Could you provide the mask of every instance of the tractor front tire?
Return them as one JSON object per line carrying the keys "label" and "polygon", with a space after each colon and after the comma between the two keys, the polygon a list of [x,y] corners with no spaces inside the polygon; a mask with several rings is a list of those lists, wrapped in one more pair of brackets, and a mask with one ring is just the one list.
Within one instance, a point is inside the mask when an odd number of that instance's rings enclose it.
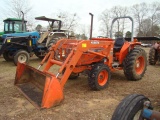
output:
{"label": "tractor front tire", "polygon": [[10,55],[10,51],[5,51],[3,54],[3,58],[7,61],[12,61],[13,59],[12,55]]}
{"label": "tractor front tire", "polygon": [[[79,77],[79,73],[74,73],[72,72],[69,77],[69,80],[74,80],[78,78]],[[62,72],[63,75],[65,71],[65,68]]]}
{"label": "tractor front tire", "polygon": [[151,47],[149,51],[149,64],[151,65],[155,65],[158,60],[157,53],[156,54],[156,49],[153,47]]}
{"label": "tractor front tire", "polygon": [[151,101],[148,98],[143,95],[139,94],[132,94],[130,95],[129,95],[121,101],[119,105],[117,107],[112,116],[112,119],[110,120],[139,120],[139,117],[141,117],[141,113],[143,109],[144,103],[146,101]]}
{"label": "tractor front tire", "polygon": [[78,78],[79,77],[79,73],[73,73],[73,71],[69,77],[69,79],[73,80]]}
{"label": "tractor front tire", "polygon": [[111,77],[111,75],[110,70],[108,66],[102,63],[98,63],[95,65],[94,66],[91,71],[88,78],[88,83],[89,85],[92,90],[101,90],[106,88]]}
{"label": "tractor front tire", "polygon": [[141,79],[144,75],[147,68],[147,61],[146,52],[141,48],[135,48],[129,52],[125,59],[123,63],[124,67],[123,66],[124,73],[127,79],[129,80],[136,81]]}
{"label": "tractor front tire", "polygon": [[24,63],[28,63],[29,61],[29,57],[30,59],[29,54],[27,51],[23,50],[20,50],[16,52],[14,58],[14,64],[16,65],[19,63],[17,62]]}

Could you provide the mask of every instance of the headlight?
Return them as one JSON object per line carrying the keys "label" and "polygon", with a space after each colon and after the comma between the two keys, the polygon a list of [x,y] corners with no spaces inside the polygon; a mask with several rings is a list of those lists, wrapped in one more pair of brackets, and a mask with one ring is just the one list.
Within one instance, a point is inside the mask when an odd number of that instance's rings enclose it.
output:
{"label": "headlight", "polygon": [[10,43],[12,41],[9,39],[7,39],[7,43]]}

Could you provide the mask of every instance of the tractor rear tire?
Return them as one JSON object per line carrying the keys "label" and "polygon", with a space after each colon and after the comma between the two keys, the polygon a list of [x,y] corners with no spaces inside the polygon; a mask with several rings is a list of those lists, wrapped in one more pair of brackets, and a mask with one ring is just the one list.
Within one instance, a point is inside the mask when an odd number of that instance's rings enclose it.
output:
{"label": "tractor rear tire", "polygon": [[144,102],[147,101],[151,101],[148,98],[143,95],[139,94],[131,94],[133,95],[129,95],[122,100],[115,110],[112,116],[112,119],[110,120],[139,120],[139,118],[143,109]]}
{"label": "tractor rear tire", "polygon": [[134,48],[133,50],[129,52],[125,59],[123,63],[124,67],[123,66],[124,73],[127,79],[129,80],[136,81],[141,79],[144,75],[147,68],[147,61],[146,52],[141,48]]}
{"label": "tractor rear tire", "polygon": [[19,63],[17,62],[24,63],[28,63],[29,61],[29,59],[30,57],[28,52],[24,50],[20,50],[16,52],[14,58],[14,64],[16,65]]}
{"label": "tractor rear tire", "polygon": [[56,40],[54,39],[52,40],[50,40],[47,46],[48,52],[54,43],[55,44],[56,44]]}
{"label": "tractor rear tire", "polygon": [[94,66],[91,71],[88,78],[88,83],[92,90],[101,90],[106,88],[111,77],[111,75],[110,70],[108,66],[102,63],[98,63],[95,65]]}
{"label": "tractor rear tire", "polygon": [[35,52],[35,54],[38,58],[42,59],[46,56],[41,56],[41,53],[39,52]]}
{"label": "tractor rear tire", "polygon": [[155,65],[158,60],[158,58],[156,54],[157,54],[156,49],[153,47],[151,47],[149,53],[149,64],[151,65]]}
{"label": "tractor rear tire", "polygon": [[5,51],[3,54],[3,58],[7,61],[12,61],[13,59],[12,55],[10,55],[10,51]]}

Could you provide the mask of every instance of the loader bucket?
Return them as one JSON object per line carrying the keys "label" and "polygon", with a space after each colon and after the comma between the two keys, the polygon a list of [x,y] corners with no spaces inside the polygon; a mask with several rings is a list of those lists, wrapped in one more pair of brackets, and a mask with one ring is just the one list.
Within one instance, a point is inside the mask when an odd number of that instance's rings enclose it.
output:
{"label": "loader bucket", "polygon": [[43,72],[36,69],[23,63],[18,63],[15,79],[15,85],[18,89],[35,107],[42,108],[50,108],[50,107],[58,105],[63,99],[63,90],[58,79],[53,75],[46,72]]}

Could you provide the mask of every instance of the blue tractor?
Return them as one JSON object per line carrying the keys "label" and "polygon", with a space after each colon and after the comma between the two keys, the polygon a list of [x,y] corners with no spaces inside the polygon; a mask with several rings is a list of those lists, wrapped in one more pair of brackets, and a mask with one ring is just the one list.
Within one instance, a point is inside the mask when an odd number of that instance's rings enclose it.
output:
{"label": "blue tractor", "polygon": [[39,33],[35,31],[36,32],[27,32],[26,27],[26,21],[22,19],[10,18],[8,18],[4,20],[4,34],[1,36],[0,41],[0,55],[4,54],[3,55],[3,57],[6,61],[10,61],[13,60],[16,65],[18,61],[22,63],[24,62],[28,62],[30,57],[33,55],[33,49],[38,48],[34,45],[36,45],[36,41],[40,38],[40,34]]}
{"label": "blue tractor", "polygon": [[[23,63],[25,62],[26,63],[28,62],[30,57],[31,57],[35,54],[37,57],[42,58],[43,58],[48,51],[49,47],[56,41],[55,36],[58,37],[56,36],[61,37],[59,36],[67,37],[62,33],[65,33],[60,31],[61,26],[61,22],[60,20],[52,19],[47,18],[43,16],[44,17],[37,17],[37,19],[46,21],[51,22],[50,27],[52,31],[48,31],[42,34],[39,34],[41,33],[35,31],[33,32],[27,32],[26,27],[26,21],[23,19],[7,18],[9,19],[4,20],[4,33],[0,38],[0,54],[1,56],[3,53],[3,58],[7,61],[14,61],[14,63],[16,66],[18,62]],[[55,21],[58,22],[59,22],[57,31],[53,31],[53,25]]]}

